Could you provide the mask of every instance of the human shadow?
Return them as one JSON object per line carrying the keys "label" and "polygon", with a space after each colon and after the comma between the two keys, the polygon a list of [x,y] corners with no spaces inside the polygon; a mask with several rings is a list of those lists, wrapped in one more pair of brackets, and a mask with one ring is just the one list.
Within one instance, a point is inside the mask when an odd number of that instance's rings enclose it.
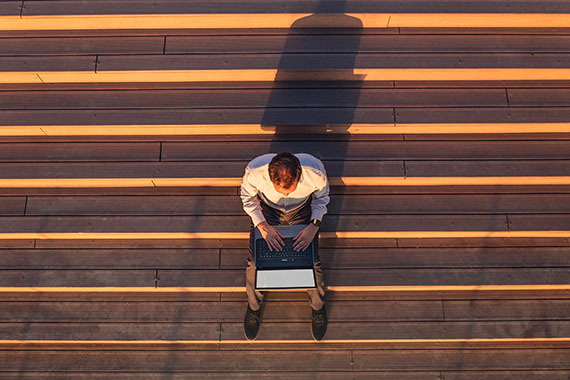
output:
{"label": "human shadow", "polygon": [[[276,74],[261,121],[261,129],[272,133],[268,151],[272,153],[287,151],[294,153],[310,153],[324,162],[329,179],[348,176],[346,161],[350,139],[349,129],[354,122],[364,76],[353,73],[363,29],[361,19],[344,14],[346,6],[344,1],[333,2],[321,0],[312,15],[298,19],[290,27],[282,50]],[[331,232],[339,230],[339,218],[343,209],[344,186],[331,182],[331,201],[328,208],[329,212],[323,221],[322,231]],[[334,265],[334,250],[330,249],[323,260],[325,283],[330,279],[326,267]],[[337,239],[320,240],[321,249],[340,247]]]}

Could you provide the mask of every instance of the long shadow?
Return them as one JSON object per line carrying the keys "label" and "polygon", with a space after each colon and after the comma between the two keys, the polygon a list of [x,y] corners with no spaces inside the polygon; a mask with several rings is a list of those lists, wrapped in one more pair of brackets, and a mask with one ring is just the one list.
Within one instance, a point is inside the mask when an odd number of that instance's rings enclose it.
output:
{"label": "long shadow", "polygon": [[[275,153],[286,151],[293,153],[310,153],[324,162],[328,177],[340,177],[351,174],[344,172],[350,138],[348,128],[353,124],[362,86],[364,75],[355,75],[354,70],[356,57],[359,49],[363,26],[360,19],[344,14],[346,5],[344,1],[333,2],[321,0],[312,15],[298,19],[290,27],[282,51],[274,83],[270,92],[261,123],[263,130],[276,130],[270,142],[268,152]],[[343,205],[344,187],[331,188],[331,202],[329,206],[329,214],[324,218],[322,231],[336,231],[340,228],[339,218]],[[324,245],[331,248],[339,247],[335,240]],[[324,274],[326,285],[330,277],[325,269]],[[329,256],[326,262],[335,263],[334,257]]]}

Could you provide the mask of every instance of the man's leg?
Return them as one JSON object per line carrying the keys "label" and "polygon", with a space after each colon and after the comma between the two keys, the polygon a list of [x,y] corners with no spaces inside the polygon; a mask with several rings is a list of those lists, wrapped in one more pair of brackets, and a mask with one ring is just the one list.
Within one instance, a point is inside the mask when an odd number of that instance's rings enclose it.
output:
{"label": "man's leg", "polygon": [[[310,300],[310,304],[313,310],[321,310],[325,303],[325,287],[321,262],[318,253],[318,243],[319,235],[318,231],[313,241],[313,243],[317,254],[315,258],[314,265],[316,288],[307,291]],[[287,215],[287,224],[309,224],[311,220],[311,203],[312,199],[310,196],[305,203],[298,209]]]}
{"label": "man's leg", "polygon": [[[310,299],[310,304],[312,309],[311,328],[311,332],[314,339],[318,341],[323,339],[327,329],[328,321],[325,304],[325,294],[323,274],[320,258],[318,255],[318,232],[313,241],[317,255],[315,258],[314,267],[316,286],[316,288],[307,291]],[[311,212],[310,201],[301,208],[290,215],[290,224],[306,224],[310,223]]]}
{"label": "man's leg", "polygon": [[325,286],[322,267],[319,255],[318,254],[318,244],[319,234],[317,233],[313,242],[315,249],[317,252],[317,256],[315,257],[314,268],[316,287],[315,289],[311,289],[307,291],[308,295],[309,295],[311,308],[314,310],[321,310],[325,303]]}
{"label": "man's leg", "polygon": [[[246,292],[248,300],[248,306],[244,320],[244,332],[247,339],[251,340],[255,339],[258,333],[261,320],[261,310],[264,293],[259,291],[255,290],[255,285],[256,269],[254,259],[254,246],[255,242],[254,231],[254,226],[250,222],[249,252],[246,270]],[[262,211],[268,223],[271,225],[279,224],[278,211],[264,204],[263,200],[261,200],[262,207]]]}
{"label": "man's leg", "polygon": [[[255,311],[259,310],[264,296],[264,292],[256,291],[255,286],[256,269],[254,259],[254,246],[255,242],[254,233],[255,228],[251,222],[250,225],[249,248],[249,253],[246,270],[246,292],[250,308]],[[261,199],[260,200],[263,214],[267,222],[271,225],[279,225],[281,211],[274,209],[268,205]]]}
{"label": "man's leg", "polygon": [[256,269],[254,261],[254,227],[252,223],[250,223],[249,251],[249,255],[247,260],[246,275],[246,292],[250,309],[254,311],[258,311],[260,309],[264,294],[262,292],[255,290],[255,285]]}

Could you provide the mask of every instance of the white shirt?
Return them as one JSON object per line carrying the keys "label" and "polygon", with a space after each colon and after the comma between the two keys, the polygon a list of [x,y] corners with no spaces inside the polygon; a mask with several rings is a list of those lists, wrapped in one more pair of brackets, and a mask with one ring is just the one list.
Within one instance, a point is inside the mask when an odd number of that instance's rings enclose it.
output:
{"label": "white shirt", "polygon": [[329,187],[325,169],[323,163],[312,155],[303,153],[295,154],[301,164],[302,170],[299,182],[296,189],[287,196],[276,191],[270,179],[268,166],[271,160],[276,154],[271,153],[256,157],[247,165],[241,186],[240,194],[245,212],[251,217],[254,227],[265,220],[257,194],[261,193],[264,199],[271,207],[287,212],[299,207],[309,196],[313,196],[311,207],[312,211],[311,220],[316,219],[321,220],[326,213],[329,200]]}

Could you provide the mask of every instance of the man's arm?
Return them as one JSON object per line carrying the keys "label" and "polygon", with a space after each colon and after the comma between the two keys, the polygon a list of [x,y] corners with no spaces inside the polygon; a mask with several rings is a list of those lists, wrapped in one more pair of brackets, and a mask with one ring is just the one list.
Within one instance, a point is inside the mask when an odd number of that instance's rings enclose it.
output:
{"label": "man's arm", "polygon": [[242,182],[240,192],[240,196],[242,200],[244,210],[251,218],[254,226],[258,228],[261,234],[268,244],[270,250],[281,250],[284,245],[283,236],[273,227],[268,224],[263,214],[260,202],[257,196],[259,190],[252,182],[252,174],[250,168],[247,166]]}
{"label": "man's arm", "polygon": [[313,197],[311,206],[312,210],[311,220],[317,219],[322,221],[324,216],[327,212],[327,206],[330,200],[329,193],[329,187],[328,180],[323,166],[322,172],[322,176],[320,176],[321,181],[320,185],[317,189],[312,195]]}
{"label": "man's arm", "polygon": [[244,176],[242,180],[240,191],[240,195],[242,202],[244,211],[250,216],[255,227],[266,220],[263,214],[259,199],[258,199],[257,195],[259,191],[256,186],[252,183],[251,179],[252,174],[250,168],[246,167]]}
{"label": "man's arm", "polygon": [[[324,167],[324,165],[321,165],[321,169],[318,174],[320,181],[316,183],[316,189],[312,194],[313,199],[311,205],[312,211],[311,220],[317,219],[321,222],[327,211],[327,206],[330,200],[329,195],[329,188],[328,181]],[[311,223],[301,231],[294,239],[293,248],[298,251],[306,249],[315,237],[319,229],[319,227]]]}

